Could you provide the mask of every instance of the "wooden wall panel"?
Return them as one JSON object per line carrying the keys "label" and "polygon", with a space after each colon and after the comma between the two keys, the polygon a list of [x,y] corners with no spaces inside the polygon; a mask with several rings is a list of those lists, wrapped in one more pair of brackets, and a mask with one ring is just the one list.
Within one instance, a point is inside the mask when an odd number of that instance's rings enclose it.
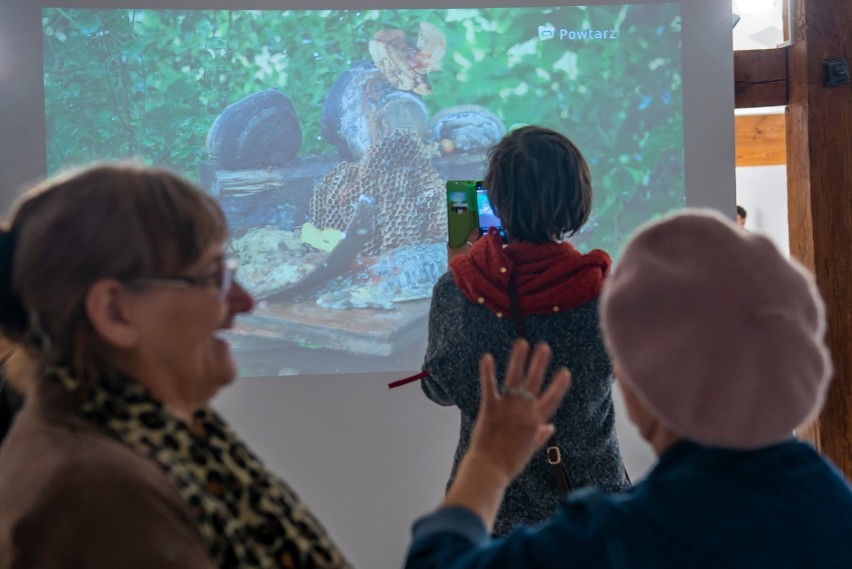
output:
{"label": "wooden wall panel", "polygon": [[784,114],[766,114],[764,115],[741,115],[736,117],[735,130],[736,167],[749,166],[782,165],[786,163],[786,123]]}

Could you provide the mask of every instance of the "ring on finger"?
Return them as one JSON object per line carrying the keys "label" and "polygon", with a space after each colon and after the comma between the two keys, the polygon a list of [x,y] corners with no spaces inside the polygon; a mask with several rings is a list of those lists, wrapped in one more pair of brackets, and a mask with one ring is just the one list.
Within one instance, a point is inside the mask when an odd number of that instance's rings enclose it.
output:
{"label": "ring on finger", "polygon": [[504,388],[504,396],[512,396],[517,397],[525,401],[536,401],[536,396],[532,392],[524,388],[510,387]]}

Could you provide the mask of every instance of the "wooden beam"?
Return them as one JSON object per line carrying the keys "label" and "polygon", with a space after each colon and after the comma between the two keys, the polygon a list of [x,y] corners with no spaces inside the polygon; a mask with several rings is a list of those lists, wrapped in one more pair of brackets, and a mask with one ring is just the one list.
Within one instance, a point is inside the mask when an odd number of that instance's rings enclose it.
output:
{"label": "wooden beam", "polygon": [[787,111],[788,137],[788,206],[791,254],[814,272],[828,311],[827,343],[831,349],[835,372],[823,412],[813,424],[799,432],[841,468],[847,477],[852,478],[852,283],[852,148],[852,85],[825,87],[823,75],[823,60],[833,58],[852,60],[852,3],[848,0],[797,0],[795,7],[794,43],[789,49],[790,99]]}
{"label": "wooden beam", "polygon": [[735,108],[746,108],[776,106],[786,105],[788,101],[787,56],[787,47],[773,49],[761,50],[740,50],[734,52],[735,104]]}
{"label": "wooden beam", "polygon": [[735,139],[736,167],[753,166],[781,165],[786,163],[786,122],[784,114],[764,114],[762,115],[741,115],[735,117]]}

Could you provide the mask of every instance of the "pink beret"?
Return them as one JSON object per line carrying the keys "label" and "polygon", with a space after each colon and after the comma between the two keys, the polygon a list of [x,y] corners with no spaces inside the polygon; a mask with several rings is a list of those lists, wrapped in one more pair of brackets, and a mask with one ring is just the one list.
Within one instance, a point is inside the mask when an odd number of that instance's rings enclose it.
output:
{"label": "pink beret", "polygon": [[797,263],[784,257],[767,237],[744,230],[714,211],[687,209],[641,227],[628,242],[602,294],[601,320],[607,347],[623,372],[623,379],[654,415],[679,435],[703,444],[744,449],[769,445],[787,437],[820,410],[832,370],[828,351],[824,343],[825,311],[813,277]]}

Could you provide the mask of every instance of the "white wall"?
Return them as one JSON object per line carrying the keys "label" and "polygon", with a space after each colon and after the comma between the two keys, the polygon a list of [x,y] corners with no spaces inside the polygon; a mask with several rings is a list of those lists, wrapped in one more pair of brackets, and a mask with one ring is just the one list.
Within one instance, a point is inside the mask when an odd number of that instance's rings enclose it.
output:
{"label": "white wall", "polygon": [[789,233],[787,203],[787,174],[785,165],[778,166],[742,167],[736,169],[737,195],[737,203],[747,210],[746,228],[752,231],[765,233],[785,254],[789,255]]}
{"label": "white wall", "polygon": [[386,383],[399,377],[354,378],[339,375],[303,379],[292,377],[243,379],[223,393],[214,403],[273,471],[281,475],[308,504],[355,567],[388,569],[400,566],[408,540],[410,525],[414,518],[437,505],[442,495],[452,461],[458,429],[458,414],[455,409],[439,407],[427,399],[416,384],[389,390]]}
{"label": "white wall", "polygon": [[[214,404],[273,471],[283,476],[312,509],[356,568],[385,569],[400,567],[409,538],[409,527],[416,517],[433,509],[440,502],[451,465],[460,425],[456,408],[441,408],[427,399],[415,383],[391,390],[386,385],[397,376],[379,376],[370,379],[332,376],[302,379],[291,377],[242,379],[222,393]],[[634,481],[644,473],[653,460],[652,452],[625,420],[621,399],[616,395],[617,421],[625,462]]]}

